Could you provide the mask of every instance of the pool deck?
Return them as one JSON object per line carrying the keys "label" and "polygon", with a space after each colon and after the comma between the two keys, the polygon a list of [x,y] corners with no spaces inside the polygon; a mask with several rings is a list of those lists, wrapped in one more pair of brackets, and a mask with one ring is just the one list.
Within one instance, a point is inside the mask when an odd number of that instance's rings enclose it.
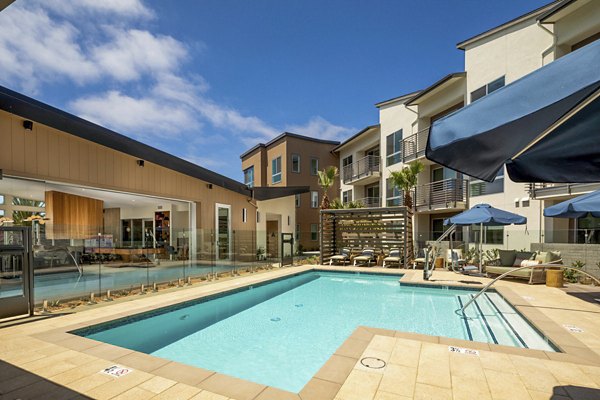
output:
{"label": "pool deck", "polygon": [[[524,349],[367,327],[358,327],[298,395],[284,391],[69,334],[68,331],[259,282],[314,269],[392,273],[404,273],[400,283],[425,284],[477,288],[490,280],[436,270],[429,282],[422,281],[422,271],[373,268],[304,266],[274,270],[206,283],[154,295],[138,296],[55,317],[32,319],[0,325],[0,399],[73,398],[123,399],[286,400],[337,400],[444,399],[600,399],[600,304],[593,298],[600,298],[600,289],[590,292],[576,285],[564,290],[514,281],[500,281],[495,287],[501,295],[563,351],[558,353]],[[133,372],[117,378],[99,372],[114,365],[131,368]],[[376,370],[363,366],[359,361],[365,357],[374,357],[386,361],[385,367]],[[449,346],[478,350],[478,354],[450,353]],[[579,328],[580,332],[570,332],[568,326]]]}

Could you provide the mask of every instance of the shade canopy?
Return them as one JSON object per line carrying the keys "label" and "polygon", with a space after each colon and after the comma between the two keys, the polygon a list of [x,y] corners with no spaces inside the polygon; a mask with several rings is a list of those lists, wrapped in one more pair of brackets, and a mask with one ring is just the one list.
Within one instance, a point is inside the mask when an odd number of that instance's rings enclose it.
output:
{"label": "shade canopy", "polygon": [[492,181],[505,163],[511,180],[519,182],[576,182],[585,183],[597,181],[600,174],[600,39],[567,55],[433,123],[426,148],[427,158],[452,169],[486,181]]}
{"label": "shade canopy", "polygon": [[488,226],[497,226],[514,224],[518,225],[527,224],[527,218],[516,214],[495,208],[487,204],[478,204],[470,209],[445,220],[444,221],[445,226],[453,224],[460,225],[472,225],[474,224]]}
{"label": "shade canopy", "polygon": [[594,217],[600,217],[600,190],[588,194],[582,195],[577,197],[557,204],[544,209],[544,216],[548,217],[567,218],[577,218],[584,217],[590,214]]}

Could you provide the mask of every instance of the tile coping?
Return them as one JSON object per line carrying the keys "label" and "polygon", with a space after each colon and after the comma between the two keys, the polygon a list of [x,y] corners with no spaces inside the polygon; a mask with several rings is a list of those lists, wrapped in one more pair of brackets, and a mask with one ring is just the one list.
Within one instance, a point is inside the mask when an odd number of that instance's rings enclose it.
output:
{"label": "tile coping", "polygon": [[[144,371],[165,378],[170,379],[229,397],[235,397],[240,400],[259,400],[263,397],[288,399],[309,400],[315,399],[332,400],[350,373],[351,369],[332,378],[322,371],[332,370],[336,363],[356,364],[373,337],[377,335],[464,347],[501,353],[515,354],[535,358],[600,366],[600,357],[594,352],[537,309],[526,300],[507,287],[495,287],[494,291],[500,295],[532,325],[541,334],[552,341],[562,352],[551,352],[500,345],[364,326],[358,326],[298,394],[274,388],[196,367],[183,364],[86,338],[70,333],[93,325],[104,324],[163,309],[182,303],[200,302],[241,290],[249,286],[265,284],[291,276],[314,271],[338,271],[393,275],[402,275],[398,281],[405,286],[422,286],[458,289],[478,289],[467,283],[442,281],[417,283],[412,280],[417,271],[395,269],[393,271],[378,269],[376,273],[353,267],[333,267],[317,266],[299,271],[296,267],[275,276],[261,276],[259,280],[234,288],[223,288],[181,298],[170,300],[148,307],[94,319],[86,322],[73,324],[32,335],[38,339],[83,353]],[[136,362],[134,367],[126,363],[133,358],[152,360],[157,362]],[[245,386],[240,394],[239,386]]]}

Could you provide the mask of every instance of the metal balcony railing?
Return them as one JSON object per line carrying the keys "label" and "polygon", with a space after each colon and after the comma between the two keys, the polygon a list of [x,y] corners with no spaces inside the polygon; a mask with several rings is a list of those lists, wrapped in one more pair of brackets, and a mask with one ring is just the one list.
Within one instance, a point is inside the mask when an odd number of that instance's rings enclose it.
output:
{"label": "metal balcony railing", "polygon": [[343,180],[344,184],[349,184],[356,181],[380,172],[380,157],[376,156],[369,155],[355,162],[344,167],[343,172]]}
{"label": "metal balcony railing", "polygon": [[468,199],[468,180],[464,179],[453,178],[418,186],[414,189],[413,198],[414,207],[417,211],[427,209],[451,208],[455,208],[461,204],[467,205]]}
{"label": "metal balcony railing", "polygon": [[529,194],[531,198],[543,198],[555,196],[578,195],[588,193],[600,189],[600,183],[530,183],[526,185],[526,190]]}
{"label": "metal balcony railing", "polygon": [[380,207],[381,205],[381,199],[378,197],[367,197],[359,199],[355,201],[360,203],[365,207],[369,208],[376,207]]}
{"label": "metal balcony railing", "polygon": [[429,131],[429,127],[407,137],[402,140],[403,162],[405,163],[425,156],[425,152]]}

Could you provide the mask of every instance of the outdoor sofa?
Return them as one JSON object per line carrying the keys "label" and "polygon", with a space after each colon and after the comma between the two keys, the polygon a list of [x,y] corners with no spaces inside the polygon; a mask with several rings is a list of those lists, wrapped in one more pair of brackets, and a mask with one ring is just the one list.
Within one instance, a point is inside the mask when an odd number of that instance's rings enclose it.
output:
{"label": "outdoor sofa", "polygon": [[[554,265],[558,266],[562,265],[561,253],[556,251],[540,252],[521,252],[514,250],[499,250],[499,259],[488,261],[485,265],[485,272],[490,276],[497,276],[507,272],[517,267],[526,266],[542,265],[550,267]],[[546,275],[545,268],[526,268],[507,275],[516,278],[527,279],[529,284],[540,283],[545,283]]]}

